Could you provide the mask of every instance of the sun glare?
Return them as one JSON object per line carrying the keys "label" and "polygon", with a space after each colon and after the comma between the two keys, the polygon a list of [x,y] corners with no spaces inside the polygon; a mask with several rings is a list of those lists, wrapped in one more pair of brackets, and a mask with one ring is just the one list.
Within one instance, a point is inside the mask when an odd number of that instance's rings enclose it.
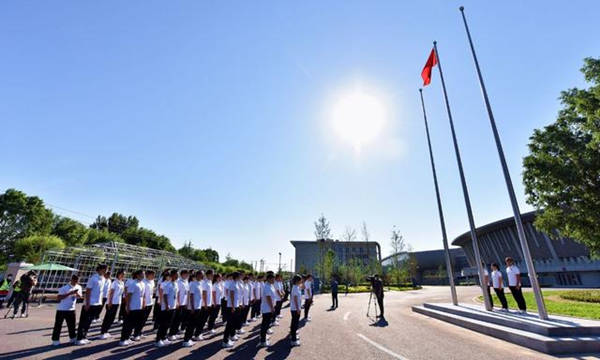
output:
{"label": "sun glare", "polygon": [[342,95],[333,106],[332,117],[334,131],[342,140],[349,143],[359,152],[361,147],[373,141],[381,131],[385,123],[387,114],[385,107],[380,99],[375,96],[364,91],[358,89]]}

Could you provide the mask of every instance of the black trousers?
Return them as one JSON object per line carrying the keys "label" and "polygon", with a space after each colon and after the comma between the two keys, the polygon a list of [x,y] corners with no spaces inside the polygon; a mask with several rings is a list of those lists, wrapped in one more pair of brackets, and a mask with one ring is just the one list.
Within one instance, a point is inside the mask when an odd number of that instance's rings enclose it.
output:
{"label": "black trousers", "polygon": [[160,303],[156,302],[155,301],[153,312],[153,329],[156,330],[157,330],[159,326],[159,321],[160,315],[161,309],[160,311],[161,306]]}
{"label": "black trousers", "polygon": [[175,310],[161,310],[159,314],[159,325],[157,333],[156,341],[165,340],[167,336],[168,331],[174,318]]}
{"label": "black trousers", "polygon": [[490,286],[486,286],[489,298],[490,298],[490,302],[492,309],[494,305],[493,304],[493,297],[491,295]]}
{"label": "black trousers", "polygon": [[197,309],[196,310],[192,310],[188,312],[188,316],[190,317],[190,322],[186,328],[184,336],[184,341],[188,341],[192,338],[194,331],[194,330],[200,319],[200,311],[202,310]]}
{"label": "black trousers", "polygon": [[384,317],[384,297],[383,292],[382,294],[376,295],[378,305],[379,305],[380,312],[380,316],[383,317]]}
{"label": "black trousers", "polygon": [[187,317],[188,313],[187,312],[188,310],[184,307],[186,306],[179,306],[175,311],[174,317],[169,331],[169,336],[177,335],[179,331],[183,321],[184,317]]}
{"label": "black trousers", "polygon": [[124,300],[125,299],[122,299],[121,304],[119,310],[118,320],[123,321],[126,315],[126,304]]}
{"label": "black trousers", "polygon": [[223,335],[223,341],[226,342],[232,337],[235,335],[235,331],[237,328],[240,316],[240,310],[238,307],[237,309],[227,308],[229,312],[228,319]]}
{"label": "black trousers", "polygon": [[250,311],[250,305],[245,305],[242,309],[241,317],[240,322],[240,327],[247,321],[248,315]]}
{"label": "black trousers", "polygon": [[502,288],[494,288],[494,290],[502,305],[503,310],[504,309],[508,309],[508,306],[506,298],[504,293],[504,289]]}
{"label": "black trousers", "polygon": [[304,319],[307,319],[308,317],[310,308],[312,304],[312,299],[306,299],[304,307]]}
{"label": "black trousers", "polygon": [[143,327],[145,326],[150,314],[152,311],[152,305],[148,305],[150,306],[146,306],[142,311],[143,313],[142,318],[137,324],[137,325],[134,330],[134,336],[140,336],[142,333]]}
{"label": "black trousers", "polygon": [[57,310],[56,313],[54,326],[52,336],[52,341],[57,341],[59,340],[62,327],[63,320],[66,321],[68,329],[70,339],[75,339],[76,335],[76,317],[75,310],[65,311]]}
{"label": "black trousers", "polygon": [[82,307],[77,334],[77,340],[81,340],[87,338],[87,333],[91,324],[91,321],[95,318],[95,314],[100,313],[102,306],[100,305],[93,305],[88,308],[90,309],[86,311],[85,306]]}
{"label": "black trousers", "polygon": [[260,310],[261,300],[255,300],[253,304],[252,303],[251,317],[253,318],[257,317],[260,313]]}
{"label": "black trousers", "polygon": [[215,326],[215,322],[221,308],[221,305],[213,305],[210,309],[210,315],[209,317],[207,330],[213,330]]}
{"label": "black trousers", "polygon": [[509,288],[514,298],[517,303],[520,310],[526,311],[526,305],[525,300],[522,294],[522,290],[520,287],[518,288],[515,286],[509,286]]}
{"label": "black trousers", "polygon": [[[128,340],[131,336],[133,331],[139,329],[145,313],[145,309],[140,309],[138,310],[132,310],[126,315],[123,326],[121,334],[121,341]],[[134,336],[139,336],[140,334],[134,333]]]}
{"label": "black trousers", "polygon": [[207,307],[205,308],[201,308],[199,311],[198,319],[197,323],[192,326],[191,326],[194,330],[194,336],[198,337],[199,336],[200,336],[207,322],[210,315],[211,309],[212,308]]}
{"label": "black trousers", "polygon": [[274,317],[272,313],[263,313],[262,316],[262,320],[260,332],[260,342],[266,342],[266,337],[269,326],[270,326],[272,317]]}
{"label": "black trousers", "polygon": [[95,318],[93,319],[96,320],[100,318],[100,315],[107,301],[107,298],[103,298],[102,301],[102,303],[100,311],[97,313]]}
{"label": "black trousers", "polygon": [[300,311],[291,311],[291,318],[290,333],[290,337],[292,341],[296,341],[297,339],[297,331],[299,324],[300,315]]}
{"label": "black trousers", "polygon": [[18,311],[19,306],[21,305],[21,314],[24,314],[27,310],[29,302],[29,296],[30,296],[29,292],[28,292],[21,291],[16,293],[14,300],[14,308],[13,315],[16,315]]}
{"label": "black trousers", "polygon": [[227,322],[230,312],[226,310],[227,308],[227,302],[225,298],[224,297],[221,301],[221,305],[222,317],[223,322]]}
{"label": "black trousers", "polygon": [[109,330],[115,319],[117,311],[118,311],[119,304],[114,304],[109,307],[106,308],[105,316],[104,317],[101,327],[101,334],[107,333]]}
{"label": "black trousers", "polygon": [[280,315],[283,301],[281,300],[280,300],[276,302],[275,309],[275,315],[278,316]]}
{"label": "black trousers", "polygon": [[332,308],[337,308],[338,306],[338,292],[336,291],[337,292],[332,292]]}

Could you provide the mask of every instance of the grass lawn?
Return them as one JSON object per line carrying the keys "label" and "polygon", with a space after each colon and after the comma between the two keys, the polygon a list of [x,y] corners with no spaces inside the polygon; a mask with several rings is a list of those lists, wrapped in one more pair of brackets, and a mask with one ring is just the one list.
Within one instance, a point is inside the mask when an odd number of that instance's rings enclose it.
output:
{"label": "grass lawn", "polygon": [[[543,295],[548,313],[553,314],[600,320],[600,290],[543,290]],[[533,293],[529,292],[522,292],[526,301],[528,311],[537,312],[537,307]],[[506,298],[510,309],[517,309],[517,305],[508,289],[505,289]],[[500,302],[492,290],[494,305],[499,306]],[[478,300],[483,301],[483,297],[481,295]]]}

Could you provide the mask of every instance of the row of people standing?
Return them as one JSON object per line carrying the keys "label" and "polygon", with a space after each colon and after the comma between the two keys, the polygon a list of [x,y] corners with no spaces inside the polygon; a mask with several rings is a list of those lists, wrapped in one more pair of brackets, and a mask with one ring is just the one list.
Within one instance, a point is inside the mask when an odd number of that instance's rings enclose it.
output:
{"label": "row of people standing", "polygon": [[505,271],[507,275],[507,283],[504,279],[498,263],[491,263],[491,277],[484,264],[484,279],[489,297],[493,308],[493,302],[490,290],[490,287],[493,288],[502,306],[502,311],[508,312],[508,303],[503,289],[508,282],[508,287],[519,309],[520,313],[525,314],[527,313],[525,300],[522,293],[522,289],[521,274],[519,268],[514,264],[514,259],[506,256],[505,261],[506,266]]}

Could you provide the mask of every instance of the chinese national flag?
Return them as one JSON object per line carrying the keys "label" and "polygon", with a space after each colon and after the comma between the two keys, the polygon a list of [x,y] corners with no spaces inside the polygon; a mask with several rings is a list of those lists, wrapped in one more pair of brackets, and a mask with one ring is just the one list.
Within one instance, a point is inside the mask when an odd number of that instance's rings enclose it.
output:
{"label": "chinese national flag", "polygon": [[430,54],[424,67],[421,74],[423,81],[423,86],[426,86],[430,84],[431,80],[432,70],[435,65],[437,65],[437,60],[435,52],[435,49],[432,49]]}

